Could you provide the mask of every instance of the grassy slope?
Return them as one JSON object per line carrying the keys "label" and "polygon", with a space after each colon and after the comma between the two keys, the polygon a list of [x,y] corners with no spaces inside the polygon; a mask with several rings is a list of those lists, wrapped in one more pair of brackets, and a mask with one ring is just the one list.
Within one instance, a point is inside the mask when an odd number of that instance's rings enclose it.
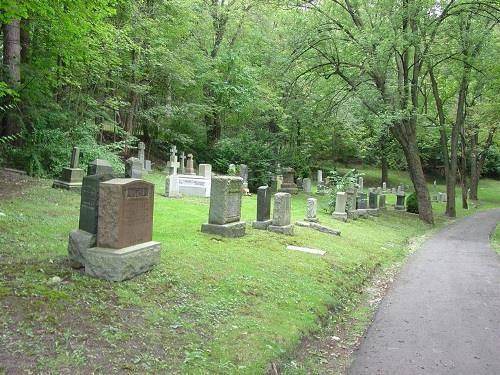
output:
{"label": "grassy slope", "polygon": [[[8,215],[0,218],[0,369],[24,368],[57,373],[99,372],[106,373],[140,372],[217,373],[259,374],[265,372],[270,361],[293,353],[301,337],[319,329],[321,317],[326,317],[329,309],[340,312],[352,305],[360,288],[375,270],[401,260],[407,254],[407,240],[430,229],[413,216],[394,214],[348,223],[333,222],[324,212],[319,214],[321,222],[342,230],[339,238],[297,227],[295,237],[286,237],[247,228],[247,235],[240,239],[222,239],[200,233],[200,225],[208,218],[208,200],[188,198],[175,200],[163,198],[163,177],[154,175],[147,178],[157,184],[153,238],[162,243],[162,264],[154,270],[133,280],[118,284],[90,278],[67,267],[66,260],[67,234],[78,225],[78,194],[51,189],[48,180],[28,190],[21,199],[0,202],[0,211]],[[329,252],[324,258],[285,250],[288,244],[321,248]],[[256,197],[244,197],[242,219],[249,222],[255,217]],[[293,220],[303,219],[306,195],[299,195],[293,199]],[[63,279],[62,283],[52,286],[46,281],[56,275]],[[493,188],[494,182],[484,182],[483,187]]]}
{"label": "grassy slope", "polygon": [[492,233],[491,242],[493,249],[495,249],[500,256],[500,224],[498,224],[494,232]]}

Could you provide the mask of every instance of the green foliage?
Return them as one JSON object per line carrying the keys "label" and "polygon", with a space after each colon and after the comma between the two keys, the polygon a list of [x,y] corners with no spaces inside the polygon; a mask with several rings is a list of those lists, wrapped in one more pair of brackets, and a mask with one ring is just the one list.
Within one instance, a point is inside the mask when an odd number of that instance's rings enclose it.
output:
{"label": "green foliage", "polygon": [[[363,175],[355,169],[352,169],[341,176],[336,170],[331,171],[328,175],[331,186],[327,190],[329,198],[328,205],[328,209],[329,213],[334,212],[336,203],[336,198],[337,192],[345,192],[354,188],[358,181],[358,178]],[[349,201],[346,205],[346,212],[353,207],[348,207]]]}
{"label": "green foliage", "polygon": [[407,212],[409,212],[417,214],[419,213],[418,203],[416,193],[412,193],[407,197],[406,202],[406,208]]}
{"label": "green foliage", "polygon": [[491,178],[496,178],[496,179],[500,178],[500,148],[495,146],[489,149],[486,156],[482,171],[482,175]]}
{"label": "green foliage", "polygon": [[270,183],[270,174],[276,162],[275,151],[274,153],[275,146],[268,135],[262,133],[258,135],[254,133],[246,132],[235,138],[227,138],[220,141],[216,144],[213,152],[214,158],[213,160],[214,170],[222,173],[226,173],[230,164],[234,164],[238,167],[239,164],[247,164],[249,168],[249,187],[253,192],[260,186]]}

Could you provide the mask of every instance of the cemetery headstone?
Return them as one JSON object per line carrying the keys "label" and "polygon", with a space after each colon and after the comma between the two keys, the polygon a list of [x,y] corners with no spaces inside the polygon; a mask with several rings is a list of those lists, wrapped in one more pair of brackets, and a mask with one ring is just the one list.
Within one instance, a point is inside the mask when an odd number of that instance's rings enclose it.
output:
{"label": "cemetery headstone", "polygon": [[383,182],[382,187],[382,191],[385,192],[387,191],[387,183],[385,182]]}
{"label": "cemetery headstone", "polygon": [[370,191],[368,194],[368,207],[367,211],[369,215],[378,216],[378,193],[374,190],[375,191]]}
{"label": "cemetery headstone", "polygon": [[366,209],[367,207],[367,194],[361,191],[359,191],[357,196],[356,207],[358,209]]}
{"label": "cemetery headstone", "polygon": [[89,163],[87,170],[87,175],[109,174],[111,174],[114,172],[112,167],[108,160],[100,159],[95,159]]}
{"label": "cemetery headstone", "polygon": [[198,171],[199,176],[201,176],[207,179],[211,179],[212,175],[212,165],[210,164],[200,164],[199,167],[199,173]]}
{"label": "cemetery headstone", "polygon": [[119,178],[99,183],[99,211],[97,235],[97,246],[89,249],[85,253],[85,272],[90,275],[112,281],[122,281],[136,276],[150,270],[160,262],[160,244],[152,240],[153,209],[154,203],[154,184],[137,179]]}
{"label": "cemetery headstone", "polygon": [[382,210],[386,210],[386,195],[382,194],[383,195],[379,195],[379,209]]}
{"label": "cemetery headstone", "polygon": [[291,223],[291,194],[282,192],[275,195],[272,224],[268,227],[269,231],[277,233],[289,235],[293,235],[294,227]]}
{"label": "cemetery headstone", "polygon": [[145,146],[144,142],[139,142],[138,147],[138,159],[142,162],[140,163],[144,164],[145,158]]}
{"label": "cemetery headstone", "polygon": [[151,160],[145,160],[144,163],[144,167],[145,171],[150,172],[152,171],[152,165]]}
{"label": "cemetery headstone", "polygon": [[83,170],[78,167],[78,163],[80,151],[78,147],[73,147],[72,152],[69,169],[68,167],[63,168],[62,174],[60,179],[54,181],[52,187],[55,188],[61,188],[69,190],[80,190],[82,185],[83,174]]}
{"label": "cemetery headstone", "polygon": [[270,217],[271,209],[271,196],[272,196],[270,187],[266,186],[262,186],[257,189],[257,214],[256,221],[252,222],[252,226],[254,229],[267,230],[272,221],[271,221]]}
{"label": "cemetery headstone", "polygon": [[317,181],[318,185],[322,184],[323,182],[323,177],[322,170],[317,170]]}
{"label": "cemetery headstone", "polygon": [[170,155],[169,162],[167,162],[167,166],[169,170],[169,174],[166,178],[165,183],[165,195],[171,198],[177,198],[180,196],[179,177],[177,171],[180,165],[178,161],[176,153],[177,149],[175,145],[170,150],[171,154]]}
{"label": "cemetery headstone", "polygon": [[303,178],[299,177],[298,179],[297,177],[296,184],[299,191],[303,190]]}
{"label": "cemetery headstone", "polygon": [[140,159],[134,157],[128,158],[125,163],[125,177],[132,178],[142,179],[143,175],[143,163]]}
{"label": "cemetery headstone", "polygon": [[80,207],[79,228],[71,232],[69,236],[68,249],[68,254],[73,268],[80,268],[84,266],[85,262],[85,256],[86,250],[95,246],[96,241],[98,217],[99,197],[99,183],[105,181],[115,178],[112,174],[100,174],[96,175],[85,176],[82,183]]}
{"label": "cemetery headstone", "polygon": [[240,176],[243,180],[243,185],[246,189],[248,186],[248,166],[245,164],[240,164]]}
{"label": "cemetery headstone", "polygon": [[193,155],[188,153],[187,158],[185,172],[184,174],[187,175],[196,175],[194,168],[194,164]]}
{"label": "cemetery headstone", "polygon": [[284,168],[283,171],[283,180],[281,184],[281,188],[277,191],[285,193],[297,194],[298,190],[297,186],[294,182],[294,176],[295,170],[292,168]]}
{"label": "cemetery headstone", "polygon": [[313,198],[308,198],[307,201],[307,208],[305,221],[312,222],[318,222],[317,213],[317,199]]}
{"label": "cemetery headstone", "polygon": [[346,221],[348,217],[346,210],[347,197],[347,193],[345,192],[337,192],[336,197],[336,203],[335,210],[332,215],[332,219],[333,218],[337,220]]}
{"label": "cemetery headstone", "polygon": [[179,172],[181,175],[185,173],[185,161],[186,157],[184,151],[181,154],[180,158],[181,162],[180,163],[180,167]]}
{"label": "cemetery headstone", "polygon": [[397,201],[395,207],[396,210],[405,210],[405,193],[403,192],[398,192],[396,195]]}
{"label": "cemetery headstone", "polygon": [[229,176],[216,176],[212,177],[211,186],[209,217],[209,224],[202,224],[201,231],[204,233],[219,235],[226,237],[241,237],[245,235],[245,222],[241,222],[241,192],[243,180],[239,177]]}
{"label": "cemetery headstone", "polygon": [[310,178],[304,178],[302,182],[303,191],[306,193],[311,193],[312,191],[312,183]]}

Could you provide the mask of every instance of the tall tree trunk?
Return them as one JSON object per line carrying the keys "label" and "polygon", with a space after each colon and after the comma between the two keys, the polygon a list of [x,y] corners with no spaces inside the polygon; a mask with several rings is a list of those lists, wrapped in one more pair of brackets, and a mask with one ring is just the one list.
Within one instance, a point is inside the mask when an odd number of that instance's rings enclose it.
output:
{"label": "tall tree trunk", "polygon": [[[20,20],[13,20],[8,24],[2,26],[3,36],[3,64],[5,72],[5,81],[14,89],[18,88],[21,78],[21,72],[20,67],[21,57]],[[19,130],[19,125],[13,108],[9,108],[3,117],[1,134],[6,135],[11,135],[17,133]],[[13,104],[12,100],[3,103],[9,105]]]}
{"label": "tall tree trunk", "polygon": [[416,136],[414,132],[401,130],[402,127],[404,130],[404,125],[401,125],[399,129],[397,125],[391,128],[391,131],[402,147],[408,166],[411,179],[416,193],[419,211],[419,215],[420,219],[430,224],[434,224],[432,206],[428,189],[416,140]]}
{"label": "tall tree trunk", "polygon": [[381,184],[389,182],[388,181],[389,176],[388,173],[388,162],[387,157],[385,153],[383,153],[381,157]]}
{"label": "tall tree trunk", "polygon": [[470,145],[471,143],[471,158],[470,181],[470,200],[478,200],[478,186],[481,174],[482,168],[484,164],[486,157],[487,152],[492,145],[495,133],[496,133],[497,127],[493,127],[489,130],[487,139],[485,141],[481,151],[479,149],[479,143],[478,128],[471,137]]}

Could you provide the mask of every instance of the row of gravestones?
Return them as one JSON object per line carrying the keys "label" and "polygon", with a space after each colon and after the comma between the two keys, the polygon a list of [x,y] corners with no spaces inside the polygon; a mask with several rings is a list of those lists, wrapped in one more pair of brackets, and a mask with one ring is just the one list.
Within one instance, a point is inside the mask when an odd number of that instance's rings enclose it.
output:
{"label": "row of gravestones", "polygon": [[[219,235],[225,237],[241,237],[245,235],[246,227],[246,223],[241,220],[241,202],[243,186],[243,180],[241,177],[229,176],[214,176],[212,179],[212,190],[210,198],[209,217],[209,221],[201,226],[201,231],[205,233]],[[256,220],[252,223],[252,227],[259,230],[268,230],[277,233],[289,235],[293,235],[294,230],[294,226],[291,222],[291,193],[281,192],[274,194],[274,201],[273,216],[271,220],[271,210],[272,190],[268,185],[257,188],[257,209]],[[316,199],[312,198],[308,199],[306,221],[317,222],[316,214],[317,210]]]}
{"label": "row of gravestones", "polygon": [[[79,190],[82,188],[82,184],[84,173],[83,169],[79,168],[79,157],[80,151],[78,147],[73,147],[70,163],[69,167],[64,167],[60,178],[54,181],[52,186],[55,188],[61,188],[71,190]],[[144,158],[144,154],[145,146],[143,142],[140,142],[138,148],[139,151],[138,158],[132,157],[126,160],[125,165],[125,177],[136,178],[141,179],[144,173],[151,171],[151,161]],[[111,164],[107,160],[97,159],[89,163],[87,171],[87,175],[94,175],[98,171],[106,173],[113,173]]]}

